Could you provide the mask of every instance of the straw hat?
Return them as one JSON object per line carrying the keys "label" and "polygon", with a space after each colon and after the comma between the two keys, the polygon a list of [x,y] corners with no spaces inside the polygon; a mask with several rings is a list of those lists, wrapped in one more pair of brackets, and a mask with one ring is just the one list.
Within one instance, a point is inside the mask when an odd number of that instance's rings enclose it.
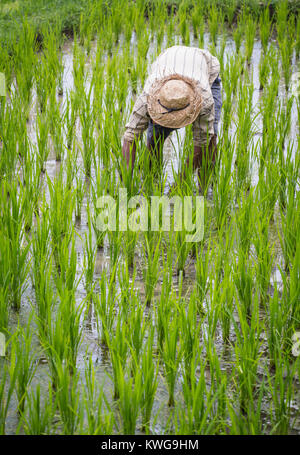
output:
{"label": "straw hat", "polygon": [[147,101],[148,112],[152,120],[158,124],[170,128],[181,128],[189,124],[193,123],[199,114],[201,107],[201,96],[199,86],[196,81],[185,76],[175,75],[171,75],[155,81],[152,85],[149,91]]}

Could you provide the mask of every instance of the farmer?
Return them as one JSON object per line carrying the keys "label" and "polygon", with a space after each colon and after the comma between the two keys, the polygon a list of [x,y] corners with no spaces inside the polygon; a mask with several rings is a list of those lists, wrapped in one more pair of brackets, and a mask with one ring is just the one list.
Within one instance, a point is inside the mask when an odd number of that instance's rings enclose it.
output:
{"label": "farmer", "polygon": [[199,176],[204,162],[210,162],[212,166],[215,164],[217,152],[216,141],[222,103],[221,90],[221,80],[219,76],[220,66],[219,61],[206,50],[192,47],[180,46],[174,46],[167,49],[154,61],[142,92],[136,101],[124,134],[122,152],[128,166],[134,167],[136,148],[136,142],[147,128],[147,149],[160,160],[164,141],[173,130],[192,124],[194,148],[193,159],[193,170],[198,169]]}

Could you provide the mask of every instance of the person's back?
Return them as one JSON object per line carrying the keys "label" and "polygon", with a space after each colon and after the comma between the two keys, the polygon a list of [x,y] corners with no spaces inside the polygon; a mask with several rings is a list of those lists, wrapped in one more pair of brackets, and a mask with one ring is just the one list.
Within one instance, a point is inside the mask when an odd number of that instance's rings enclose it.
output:
{"label": "person's back", "polygon": [[174,129],[181,128],[192,123],[194,143],[194,153],[193,162],[194,168],[200,168],[208,144],[213,164],[216,160],[216,137],[222,102],[221,95],[221,82],[219,76],[220,66],[218,60],[206,50],[183,46],[172,46],[159,55],[152,65],[143,90],[135,104],[123,137],[123,154],[126,159],[127,165],[134,164],[136,147],[135,143],[147,128],[147,148],[159,158],[164,140]]}

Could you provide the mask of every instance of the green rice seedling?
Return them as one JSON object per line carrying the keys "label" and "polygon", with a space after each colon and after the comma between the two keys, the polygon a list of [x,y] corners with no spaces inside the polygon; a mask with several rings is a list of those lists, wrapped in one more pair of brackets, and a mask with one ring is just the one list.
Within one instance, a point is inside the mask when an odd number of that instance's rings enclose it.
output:
{"label": "green rice seedling", "polygon": [[233,315],[233,309],[235,293],[235,288],[234,283],[232,279],[231,268],[231,263],[227,260],[224,264],[224,275],[221,286],[220,295],[220,305],[221,309],[219,318],[222,330],[223,343],[228,344],[230,339],[230,335],[231,323]]}
{"label": "green rice seedling", "polygon": [[281,55],[282,65],[286,88],[288,90],[291,73],[290,69],[292,53],[293,53],[295,30],[294,18],[292,14],[288,19],[288,6],[287,1],[283,1],[278,4],[276,10],[277,20],[276,24],[277,28],[277,38]]}
{"label": "green rice seedling", "polygon": [[77,306],[71,291],[65,289],[61,292],[59,304],[55,318],[51,315],[49,315],[47,336],[42,341],[49,364],[51,374],[52,384],[56,391],[59,380],[60,369],[65,361],[69,369],[69,374],[73,374],[76,369],[76,364],[79,347],[82,341],[82,331],[81,320],[84,307],[84,301]]}
{"label": "green rice seedling", "polygon": [[[16,361],[16,354],[15,349],[12,349],[10,353],[10,362],[1,362],[0,367],[1,374],[0,377],[0,434],[3,435],[5,434],[6,424],[6,420],[9,412],[9,408],[13,394],[15,390],[16,383],[18,371],[15,367]],[[5,351],[7,351],[8,343],[15,343],[16,332],[9,338],[6,344]]]}
{"label": "green rice seedling", "polygon": [[[122,147],[117,142],[113,148],[113,159],[115,160],[116,168],[118,172],[122,182],[122,187],[127,189],[127,198],[137,195],[139,193],[140,185],[140,172],[138,164],[137,162],[134,167],[133,172],[131,172],[131,161],[128,167],[120,151]],[[136,142],[136,156],[140,159],[144,156],[146,147]]]}
{"label": "green rice seedling", "polygon": [[233,31],[233,37],[237,54],[239,54],[244,33],[244,24],[241,16],[238,16],[237,21],[237,23],[235,28]]}
{"label": "green rice seedling", "polygon": [[93,243],[92,234],[91,217],[89,208],[89,204],[87,205],[88,225],[88,233],[85,233],[84,259],[84,265],[85,283],[86,291],[89,296],[93,288],[93,281],[95,264],[96,256],[96,244],[94,247]]}
{"label": "green rice seedling", "polygon": [[22,295],[27,285],[27,279],[29,268],[28,254],[30,247],[30,240],[25,237],[24,218],[22,206],[23,206],[22,197],[18,197],[17,190],[17,183],[14,181],[9,184],[6,181],[3,186],[3,190],[7,195],[9,192],[9,197],[3,197],[1,210],[3,219],[3,233],[8,242],[9,248],[9,255],[8,255],[10,275],[10,292],[9,299],[13,306],[16,310],[20,309]]}
{"label": "green rice seedling", "polygon": [[207,355],[209,364],[210,374],[210,387],[212,394],[216,396],[216,400],[214,408],[211,414],[211,418],[216,417],[220,422],[224,422],[227,417],[227,413],[226,400],[228,392],[228,387],[231,383],[231,379],[228,373],[224,368],[219,357],[212,339],[210,339],[207,344]]}
{"label": "green rice seedling", "polygon": [[112,55],[112,51],[115,41],[114,37],[113,24],[111,17],[108,17],[108,19],[105,24],[101,27],[100,32],[100,36],[105,36],[105,39],[103,39],[103,45],[109,57]]}
{"label": "green rice seedling", "polygon": [[15,110],[14,119],[13,118],[15,130],[14,133],[16,137],[18,146],[18,154],[20,161],[20,166],[22,166],[22,172],[24,172],[24,168],[25,164],[29,169],[35,167],[29,165],[30,157],[32,154],[33,147],[32,142],[30,139],[30,134],[27,127],[27,121],[24,110],[23,106],[21,105],[21,101],[16,99],[14,102],[14,106],[13,110]]}
{"label": "green rice seedling", "polygon": [[178,373],[179,365],[181,361],[182,357],[182,350],[178,342],[179,338],[179,319],[178,312],[179,311],[175,310],[172,316],[171,320],[169,320],[168,327],[165,327],[164,336],[163,346],[161,354],[163,362],[166,382],[167,384],[169,394],[168,405],[170,407],[175,405],[175,396],[174,398],[176,378]]}
{"label": "green rice seedling", "polygon": [[123,234],[124,240],[123,248],[125,257],[128,264],[128,267],[132,268],[134,264],[134,259],[135,253],[138,237],[138,232],[128,230]]}
{"label": "green rice seedling", "polygon": [[33,215],[38,216],[38,203],[40,196],[40,176],[37,171],[36,166],[28,166],[24,164],[22,168],[23,177],[23,181],[20,185],[20,189],[19,191],[25,195],[23,199],[23,206],[25,222],[25,230],[28,231],[32,228],[32,223]]}
{"label": "green rice seedling", "polygon": [[[12,58],[19,95],[22,101],[24,107],[27,112],[26,117],[28,114],[28,110],[30,103],[33,84],[34,69],[37,62],[36,49],[37,51],[36,38],[33,27],[28,22],[26,18],[22,24],[22,29],[18,39],[14,44],[14,55]],[[27,71],[23,71],[25,67]]]}
{"label": "green rice seedling", "polygon": [[81,222],[82,206],[82,205],[85,193],[85,183],[82,177],[78,172],[78,170],[77,169],[75,180],[76,178],[76,199],[75,218],[77,222]]}
{"label": "green rice seedling", "polygon": [[147,202],[145,203],[143,198],[139,198],[139,196],[131,197],[125,211],[122,205],[127,196],[125,194],[125,199],[122,195],[120,200],[119,198],[117,205],[117,215],[119,220],[118,227],[122,231],[122,237],[124,241],[122,248],[128,267],[132,268],[134,264],[134,260],[137,243],[140,232],[145,230],[150,227],[145,222],[145,216],[148,220],[148,209]]}
{"label": "green rice seedling", "polygon": [[[279,105],[278,114],[279,119],[278,120],[278,124],[279,142],[282,146],[282,148],[286,148],[289,153],[289,149],[291,147],[290,140],[287,145],[286,143],[287,139],[290,132],[291,126],[293,99],[289,98],[286,103],[282,103]],[[287,158],[289,158],[289,154],[288,152],[287,154]]]}
{"label": "green rice seedling", "polygon": [[207,311],[206,315],[207,321],[207,326],[205,339],[208,339],[207,343],[215,339],[217,327],[220,317],[221,308],[220,304],[221,296],[221,287],[219,286],[220,278],[220,270],[222,266],[222,260],[221,258],[222,252],[221,248],[216,248],[214,252],[215,261],[215,265],[214,269],[211,273],[211,276],[209,282],[209,297],[207,300]]}
{"label": "green rice seedling", "polygon": [[48,144],[49,128],[49,124],[48,119],[44,113],[37,113],[36,121],[37,127],[36,126],[37,136],[37,155],[40,171],[41,172],[45,173],[45,166],[50,150]]}
{"label": "green rice seedling", "polygon": [[203,4],[199,2],[193,2],[193,6],[190,14],[193,31],[193,35],[195,39],[198,37],[198,34],[203,23]]}
{"label": "green rice seedling", "polygon": [[54,294],[53,291],[52,274],[53,271],[52,260],[45,257],[42,257],[38,264],[35,258],[36,263],[34,269],[32,273],[32,280],[34,285],[37,310],[38,326],[39,336],[40,340],[47,336],[48,326],[48,319],[51,315],[51,311],[55,302]]}
{"label": "green rice seedling", "polygon": [[120,412],[122,423],[122,434],[128,434],[132,435],[135,434],[137,422],[138,417],[140,413],[142,394],[143,390],[142,375],[141,371],[137,368],[134,377],[126,377],[126,373],[121,366],[120,374],[118,379],[119,387],[119,394],[118,407]]}
{"label": "green rice seedling", "polygon": [[73,142],[75,130],[76,120],[79,104],[76,95],[73,91],[69,91],[71,92],[66,94],[66,104],[63,117],[62,122],[65,128],[65,131],[67,147],[70,151]]}
{"label": "green rice seedling", "polygon": [[252,301],[252,291],[254,284],[254,274],[252,266],[248,263],[243,250],[239,249],[237,261],[234,265],[234,281],[237,293],[241,304],[244,309],[246,315],[249,320],[251,315]]}
{"label": "green rice seedling", "polygon": [[49,66],[46,55],[42,54],[39,59],[39,60],[36,64],[35,70],[34,75],[35,73],[35,81],[37,100],[38,106],[41,113],[45,113],[47,107],[48,99],[50,91],[49,89],[51,85],[55,85],[55,82],[53,74],[49,73]]}
{"label": "green rice seedling", "polygon": [[96,175],[96,179],[93,183],[91,187],[94,213],[93,212],[92,221],[93,227],[96,238],[97,249],[103,248],[105,236],[107,235],[106,230],[102,230],[97,223],[98,215],[101,214],[100,207],[101,209],[98,199],[105,195],[108,191],[108,187],[109,183],[106,171],[99,168],[97,168]]}
{"label": "green rice seedling", "polygon": [[295,331],[299,330],[300,324],[299,297],[299,292],[300,284],[299,286],[300,266],[300,253],[299,242],[298,242],[294,258],[291,263],[289,270],[290,274],[289,278],[286,273],[281,272],[282,282],[283,282],[282,299],[282,304],[285,309],[286,315],[283,338],[284,344],[284,351],[289,357],[291,349],[291,340]]}
{"label": "green rice seedling", "polygon": [[[79,172],[80,166],[78,162],[78,149],[75,144],[75,139],[71,150],[68,150],[68,152],[65,161],[64,159],[64,164],[66,179],[66,183],[65,181],[66,188],[70,189],[74,187],[74,182],[80,177],[80,173]],[[77,195],[77,191],[75,190],[74,192],[76,197]],[[59,171],[61,167],[62,166],[59,166]],[[76,214],[75,216],[75,221],[76,219]]]}
{"label": "green rice seedling", "polygon": [[246,59],[248,64],[250,63],[251,57],[253,52],[254,42],[256,34],[256,29],[257,25],[255,20],[254,18],[253,20],[251,16],[245,16],[244,20],[245,34],[245,49]]}
{"label": "green rice seedling", "polygon": [[232,199],[233,187],[231,179],[231,172],[233,156],[233,149],[226,150],[226,154],[221,143],[221,147],[219,144],[220,154],[222,157],[222,161],[217,163],[216,164],[214,187],[213,195],[214,203],[215,220],[217,228],[220,230],[223,228],[230,212],[231,204]]}
{"label": "green rice seedling", "polygon": [[288,432],[289,424],[291,416],[291,407],[294,394],[293,378],[296,370],[295,363],[291,365],[286,361],[279,351],[279,357],[276,360],[274,377],[267,373],[268,379],[269,391],[271,395],[270,410],[270,417],[272,424],[271,434],[287,434]]}
{"label": "green rice seedling", "polygon": [[288,2],[289,1],[285,0],[277,4],[276,13],[276,21],[277,37],[278,41],[282,41],[286,33],[286,25],[288,21]]}
{"label": "green rice seedling", "polygon": [[127,321],[129,326],[129,336],[128,341],[132,357],[131,368],[133,376],[140,361],[145,336],[146,332],[146,321],[143,315],[144,311],[144,307],[140,305],[137,297],[133,293],[131,299],[132,297],[130,312],[127,317]]}
{"label": "green rice seedling", "polygon": [[226,6],[224,10],[225,18],[230,26],[231,25],[232,25],[235,15],[237,6],[237,0],[229,0],[226,4]]}
{"label": "green rice seedling", "polygon": [[56,281],[56,286],[59,294],[67,289],[73,296],[78,283],[75,282],[76,276],[77,260],[75,247],[75,243],[74,228],[70,230],[70,237],[64,237],[61,242],[60,245],[57,262],[58,269],[55,277]]}
{"label": "green rice seedling", "polygon": [[292,38],[292,37],[285,36],[284,40],[280,42],[279,43],[280,50],[281,54],[282,68],[284,76],[285,82],[285,87],[287,91],[289,89],[291,74],[291,64],[294,46],[294,42]]}
{"label": "green rice seedling", "polygon": [[168,21],[166,26],[167,46],[168,47],[170,47],[175,44],[175,35],[174,37],[175,31],[175,21],[174,6],[173,5],[168,19]]}
{"label": "green rice seedling", "polygon": [[270,245],[268,228],[269,224],[269,219],[263,214],[259,214],[256,218],[255,233],[253,237],[253,243],[256,251],[256,255],[255,262],[257,271],[256,274],[259,293],[260,304],[267,303],[269,298],[269,294],[268,294],[270,282],[271,275],[273,266],[274,254],[272,250],[272,246]]}
{"label": "green rice seedling", "polygon": [[246,75],[247,83],[240,86],[238,110],[238,130],[242,132],[237,138],[237,155],[235,163],[236,165],[237,179],[236,188],[248,189],[251,183],[250,172],[250,165],[251,153],[248,152],[251,144],[251,140],[253,136],[253,124],[255,119],[251,118],[252,112],[252,103],[254,86],[252,82],[250,83]]}
{"label": "green rice seedling", "polygon": [[125,318],[127,318],[130,309],[133,304],[135,305],[135,301],[136,293],[135,288],[136,282],[135,284],[136,276],[136,268],[134,268],[131,277],[130,269],[126,260],[120,263],[118,269],[118,280],[120,287],[119,300],[121,309]]}
{"label": "green rice seedling", "polygon": [[138,56],[136,62],[136,74],[138,75],[139,83],[143,88],[144,83],[146,79],[147,73],[147,59],[141,56]]}
{"label": "green rice seedling", "polygon": [[[127,8],[127,13],[128,14],[124,15],[123,29],[124,38],[124,42],[126,46],[131,43],[130,42],[132,37],[132,33],[133,27],[132,28],[133,16],[133,8],[129,7],[131,8]],[[126,7],[127,6],[130,4],[126,3]],[[149,20],[151,20],[150,17]]]}
{"label": "green rice seedling", "polygon": [[299,236],[299,225],[300,221],[299,210],[299,200],[300,202],[299,192],[295,193],[293,185],[290,181],[287,190],[288,193],[287,198],[287,205],[285,210],[281,208],[280,210],[281,224],[282,234],[279,234],[279,237],[281,245],[285,263],[285,270],[288,270],[295,256],[297,245],[297,239]]}
{"label": "green rice seedling", "polygon": [[[259,300],[256,292],[252,300],[251,311],[251,320],[248,319],[248,308],[243,305],[245,303],[236,301],[239,318],[240,328],[238,328],[237,324],[233,318],[233,323],[237,340],[235,346],[235,355],[236,359],[235,364],[236,377],[238,380],[236,387],[239,393],[240,408],[242,413],[246,414],[254,406],[255,384],[257,383],[258,363],[261,356],[260,348],[261,346],[260,334],[262,329],[259,323]],[[250,293],[252,290],[250,287]]]}
{"label": "green rice seedling", "polygon": [[127,358],[128,348],[129,327],[124,320],[123,322],[119,313],[117,320],[116,326],[114,334],[110,334],[109,345],[108,345],[110,353],[111,362],[113,371],[114,393],[114,400],[119,399],[120,395],[120,388],[125,384],[121,382],[124,381],[124,370]]}
{"label": "green rice seedling", "polygon": [[183,44],[187,46],[189,46],[190,42],[190,37],[189,24],[187,18],[187,3],[185,2],[181,2],[178,9],[177,16],[179,23],[179,28],[182,39]]}
{"label": "green rice seedling", "polygon": [[86,176],[91,176],[91,170],[92,158],[95,152],[95,140],[94,136],[95,118],[94,114],[91,108],[92,107],[91,98],[91,93],[92,87],[90,87],[88,94],[84,94],[83,105],[80,114],[82,139],[83,147],[81,151],[85,172]]}
{"label": "green rice seedling", "polygon": [[8,93],[12,93],[11,92],[13,77],[13,67],[14,63],[11,58],[10,52],[4,44],[1,44],[0,47],[1,64],[0,65],[0,72],[4,73],[5,71],[6,83],[6,88]]}
{"label": "green rice seedling", "polygon": [[280,176],[279,195],[279,199],[280,207],[283,211],[286,210],[288,194],[296,193],[296,188],[297,176],[299,175],[300,163],[300,154],[298,150],[293,156],[293,145],[289,142],[287,146],[286,151],[283,147],[279,147],[279,170]]}
{"label": "green rice seedling", "polygon": [[[264,114],[263,119],[263,131],[264,133],[262,137],[262,145],[259,151],[259,173],[263,175],[264,169],[268,160],[269,155],[274,155],[275,153],[274,151],[276,146],[276,142],[272,139],[276,136],[276,125],[274,116],[272,116]],[[276,97],[276,92],[268,87],[267,92],[268,90],[268,98],[269,100],[273,98],[273,102]],[[267,109],[269,108],[275,109],[275,105],[272,106],[268,106]],[[269,96],[271,89],[273,92],[271,97]]]}
{"label": "green rice seedling", "polygon": [[272,19],[270,17],[270,12],[269,7],[267,7],[262,11],[264,12],[260,15],[259,24],[259,32],[262,46],[264,54],[266,54],[268,45],[269,39],[272,34],[273,27],[272,23]]}
{"label": "green rice seedling", "polygon": [[47,259],[50,255],[50,224],[49,209],[45,200],[45,193],[41,202],[39,215],[36,218],[36,227],[32,235],[32,245],[33,267],[33,271],[37,271],[40,267],[40,262],[43,258]]}
{"label": "green rice seedling", "polygon": [[210,7],[208,15],[208,22],[211,40],[214,48],[216,47],[217,39],[217,37],[220,25],[220,21],[219,12],[215,6],[214,5]]}
{"label": "green rice seedling", "polygon": [[58,364],[58,386],[56,394],[57,394],[57,402],[63,427],[63,434],[70,435],[75,435],[83,419],[83,409],[82,402],[80,398],[79,387],[79,376],[77,372],[70,376],[68,365],[60,362]]}
{"label": "green rice seedling", "polygon": [[22,426],[26,435],[48,435],[52,433],[52,424],[57,403],[57,395],[54,398],[51,384],[48,385],[48,390],[45,398],[43,400],[40,383],[36,387],[31,393],[27,392],[26,401],[26,409],[21,419]]}
{"label": "green rice seedling", "polygon": [[82,316],[85,306],[86,301],[82,301],[79,305],[76,304],[75,299],[70,291],[65,290],[64,295],[61,296],[61,299],[59,311],[62,313],[65,338],[68,342],[67,347],[67,360],[69,368],[71,375],[76,369],[76,365],[79,348],[82,342]]}
{"label": "green rice seedling", "polygon": [[190,375],[191,371],[191,363],[194,352],[199,343],[201,327],[201,323],[198,325],[197,314],[197,306],[196,293],[195,291],[191,294],[187,308],[183,303],[179,310],[180,336],[180,341],[183,361],[184,367],[184,372],[187,382],[192,380],[191,379]]}
{"label": "green rice seedling", "polygon": [[2,240],[0,243],[0,332],[5,333],[8,327],[9,316],[10,306],[10,299],[9,301],[10,290],[11,272],[9,262],[9,241],[3,235],[3,229],[0,223],[0,232]]}
{"label": "green rice seedling", "polygon": [[268,304],[266,308],[267,312],[267,320],[265,325],[265,329],[267,334],[267,338],[269,351],[269,361],[270,369],[274,370],[276,363],[276,359],[280,358],[283,347],[286,342],[286,333],[285,327],[287,327],[289,323],[289,313],[288,309],[285,304],[287,302],[283,299],[282,303],[280,298],[277,284],[275,283],[274,287],[274,291],[273,295],[269,299]]}
{"label": "green rice seedling", "polygon": [[67,341],[64,332],[64,326],[60,312],[57,312],[55,319],[52,314],[49,314],[47,322],[48,328],[46,333],[41,340],[41,344],[48,362],[49,367],[52,386],[56,392],[58,385],[58,378],[60,365],[64,360],[67,356]]}
{"label": "green rice seedling", "polygon": [[[83,389],[83,397],[85,412],[87,420],[87,434],[91,435],[112,434],[114,423],[114,416],[103,392],[103,388],[99,389],[96,378],[92,358],[90,355],[88,361],[85,367],[85,385]],[[109,412],[106,411],[105,407],[107,407]]]}
{"label": "green rice seedling", "polygon": [[172,230],[170,230],[169,235],[162,239],[164,249],[161,256],[162,258],[162,277],[161,294],[164,298],[168,299],[172,288],[173,274],[173,269],[174,247],[174,240],[175,242],[174,236]]}
{"label": "green rice seedling", "polygon": [[57,266],[59,263],[59,256],[61,243],[65,237],[70,241],[70,229],[74,204],[74,193],[72,189],[65,189],[62,179],[62,175],[61,174],[52,181],[47,175],[47,179],[50,196],[50,225],[52,237],[53,249],[54,256]]}
{"label": "green rice seedling", "polygon": [[145,291],[145,301],[147,306],[150,306],[154,294],[154,290],[157,283],[158,277],[161,239],[161,233],[155,235],[149,235],[149,231],[144,233],[143,239],[143,243],[144,263],[143,272]]}
{"label": "green rice seedling", "polygon": [[255,402],[251,404],[251,408],[249,405],[248,411],[246,415],[242,415],[236,408],[235,404],[230,397],[226,397],[228,413],[230,421],[230,428],[226,430],[229,431],[229,434],[238,435],[257,435],[264,434],[267,430],[267,426],[264,421],[264,415],[263,406],[264,398],[268,392],[267,384],[265,383],[265,379],[262,379],[258,393],[255,398]]}
{"label": "green rice seedling", "polygon": [[263,90],[266,85],[267,85],[271,70],[270,63],[270,51],[266,50],[263,54],[262,52],[259,63],[259,72],[260,90]]}
{"label": "green rice seedling", "polygon": [[296,35],[295,46],[296,58],[299,58],[300,50],[300,23],[298,19],[296,22]]}
{"label": "green rice seedling", "polygon": [[90,54],[91,48],[91,40],[92,40],[94,24],[93,25],[94,17],[94,13],[95,9],[93,7],[89,14],[83,13],[80,16],[79,37],[80,35],[80,44],[83,45],[86,50],[87,56],[91,55]]}
{"label": "green rice seedling", "polygon": [[36,358],[35,353],[32,353],[32,346],[31,319],[31,315],[25,330],[19,327],[17,331],[17,338],[13,340],[11,349],[12,349],[11,359],[14,359],[14,367],[17,371],[17,375],[15,388],[18,402],[18,411],[21,415],[24,411],[26,394],[35,373],[37,365],[36,364]]}
{"label": "green rice seedling", "polygon": [[240,244],[240,249],[241,255],[243,254],[246,259],[249,257],[251,241],[253,233],[254,224],[255,202],[252,189],[247,196],[241,194],[240,198],[238,202],[239,209],[236,215],[236,225],[237,229],[236,233],[239,246]]}
{"label": "green rice seedling", "polygon": [[156,312],[156,316],[157,338],[158,352],[161,352],[163,348],[163,344],[165,339],[165,331],[169,321],[171,317],[172,306],[172,300],[171,287],[172,285],[167,278],[166,280],[167,275],[165,271],[164,271],[162,287],[162,291],[160,297],[161,298],[157,301]]}
{"label": "green rice seedling", "polygon": [[86,97],[84,87],[86,77],[85,68],[85,57],[83,49],[79,46],[76,34],[74,36],[73,59],[73,72],[72,70],[74,85],[74,91],[77,102],[84,97]]}
{"label": "green rice seedling", "polygon": [[[5,176],[9,177],[14,174],[18,159],[17,137],[15,133],[16,129],[17,119],[14,117],[13,110],[8,108],[8,106],[5,101],[0,101],[1,112],[0,119],[0,142],[1,146],[0,167],[0,173],[1,179]],[[4,99],[2,96],[0,99]]]}
{"label": "green rice seedling", "polygon": [[116,268],[120,258],[122,235],[118,229],[112,231],[108,231],[109,247],[110,262],[111,270],[116,272]]}
{"label": "green rice seedling", "polygon": [[56,93],[53,88],[49,96],[49,104],[48,117],[49,129],[52,137],[52,141],[55,151],[56,161],[62,161],[64,154],[63,133],[63,120],[64,114],[60,112],[60,106],[56,99]]}
{"label": "green rice seedling", "polygon": [[47,61],[48,76],[52,83],[53,84],[51,88],[52,90],[58,81],[58,87],[61,80],[61,74],[63,71],[62,56],[58,49],[61,44],[61,24],[59,20],[54,27],[49,27],[48,24],[43,27],[43,55],[45,58],[46,63]]}
{"label": "green rice seedling", "polygon": [[[187,233],[193,230],[194,226],[192,227],[194,219],[190,220],[188,217],[186,207],[188,203],[186,199],[184,209],[184,225],[181,230],[175,231],[175,248],[176,258],[177,274],[178,276],[181,272],[184,277],[185,275],[185,267],[188,257],[193,245],[191,241],[187,239],[193,236]],[[198,208],[195,202],[195,210],[192,211],[194,212],[199,209]],[[192,209],[193,203],[191,200],[190,208]],[[199,217],[193,213],[193,218]]]}
{"label": "green rice seedling", "polygon": [[222,34],[222,36],[220,40],[220,44],[217,50],[215,50],[215,54],[219,61],[220,65],[220,70],[222,74],[223,72],[225,61],[224,57],[225,55],[225,50],[228,39],[227,34],[227,30],[225,29],[223,29]]}
{"label": "green rice seedling", "polygon": [[299,278],[300,274],[300,256],[299,237],[298,233],[298,240],[294,259],[292,265],[290,277],[289,288],[289,299],[290,305],[292,309],[291,313],[294,324],[294,328],[297,329],[300,327],[300,312],[298,303],[298,299],[300,286],[300,282]]}
{"label": "green rice seedling", "polygon": [[142,430],[148,433],[150,429],[150,423],[153,405],[157,389],[158,383],[159,359],[155,364],[155,358],[153,357],[154,335],[154,327],[155,326],[151,325],[150,331],[146,342],[144,348],[141,358],[141,362],[140,366],[142,373],[142,395],[141,399],[142,421]]}
{"label": "green rice seedling", "polygon": [[211,434],[215,433],[215,420],[210,417],[212,413],[217,397],[207,386],[205,376],[206,360],[201,360],[201,348],[199,348],[194,351],[190,364],[190,373],[184,375],[182,386],[185,405],[184,413],[179,403],[178,416],[180,428],[179,434]]}
{"label": "green rice seedling", "polygon": [[113,271],[110,278],[108,278],[106,270],[103,270],[100,278],[99,283],[100,288],[98,293],[94,296],[94,302],[95,310],[97,317],[98,333],[101,333],[100,341],[106,346],[110,345],[109,344],[109,338],[111,334],[115,318],[115,313],[114,306],[116,297],[115,276],[115,271]]}
{"label": "green rice seedling", "polygon": [[9,300],[8,296],[9,290],[9,274],[5,276],[3,281],[3,277],[1,277],[1,281],[2,281],[1,285],[0,296],[0,332],[3,333],[7,330],[9,318],[9,310],[10,312],[9,304]]}
{"label": "green rice seedling", "polygon": [[123,30],[123,22],[122,18],[124,17],[127,12],[127,3],[123,1],[119,2],[118,2],[116,6],[111,10],[113,26],[112,27],[114,31],[115,35],[115,42],[117,43],[120,35]]}
{"label": "green rice seedling", "polygon": [[203,303],[205,298],[208,291],[209,283],[208,279],[209,275],[209,264],[211,255],[210,248],[210,240],[205,252],[205,245],[202,241],[200,248],[196,250],[196,260],[195,264],[196,272],[196,279],[197,301],[198,311],[203,312]]}

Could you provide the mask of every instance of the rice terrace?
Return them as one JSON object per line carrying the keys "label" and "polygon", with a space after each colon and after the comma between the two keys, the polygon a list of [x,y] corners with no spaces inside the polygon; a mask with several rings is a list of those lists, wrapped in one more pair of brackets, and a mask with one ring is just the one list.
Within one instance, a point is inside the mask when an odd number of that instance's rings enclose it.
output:
{"label": "rice terrace", "polygon": [[300,45],[300,0],[47,0],[0,1],[0,434],[121,435],[300,435],[300,195],[299,191]]}

